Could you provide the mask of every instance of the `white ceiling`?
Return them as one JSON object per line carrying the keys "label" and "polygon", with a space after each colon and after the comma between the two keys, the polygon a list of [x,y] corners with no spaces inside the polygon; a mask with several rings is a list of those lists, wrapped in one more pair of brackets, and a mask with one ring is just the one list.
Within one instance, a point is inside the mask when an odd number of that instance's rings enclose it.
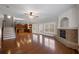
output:
{"label": "white ceiling", "polygon": [[[56,21],[57,16],[61,14],[70,8],[74,6],[75,5],[69,4],[0,4],[0,14],[3,14],[1,15],[5,14],[17,17],[18,18],[20,18],[26,20],[28,23],[29,21],[30,23],[30,19],[26,16],[23,14],[26,12],[32,10],[30,11],[35,11],[36,12],[36,16],[37,15],[40,17],[33,19],[35,20],[31,21],[32,22],[41,22],[52,21]],[[9,6],[9,8],[6,8],[6,6]],[[25,22],[25,21],[24,20],[24,22]]]}

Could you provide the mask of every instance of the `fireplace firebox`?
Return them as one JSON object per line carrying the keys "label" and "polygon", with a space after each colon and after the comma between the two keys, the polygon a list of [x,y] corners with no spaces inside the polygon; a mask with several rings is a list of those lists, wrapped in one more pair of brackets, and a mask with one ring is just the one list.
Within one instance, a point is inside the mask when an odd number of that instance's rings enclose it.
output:
{"label": "fireplace firebox", "polygon": [[65,40],[66,38],[66,31],[64,30],[60,30],[60,37],[64,38]]}

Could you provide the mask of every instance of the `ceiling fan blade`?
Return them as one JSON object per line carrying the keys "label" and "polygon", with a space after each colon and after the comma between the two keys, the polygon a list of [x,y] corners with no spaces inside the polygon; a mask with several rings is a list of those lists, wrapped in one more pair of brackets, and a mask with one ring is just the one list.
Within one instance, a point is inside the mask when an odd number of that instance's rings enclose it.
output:
{"label": "ceiling fan blade", "polygon": [[32,14],[34,13],[32,12],[28,13],[30,14],[26,13],[24,13],[25,15],[29,16],[40,17]]}

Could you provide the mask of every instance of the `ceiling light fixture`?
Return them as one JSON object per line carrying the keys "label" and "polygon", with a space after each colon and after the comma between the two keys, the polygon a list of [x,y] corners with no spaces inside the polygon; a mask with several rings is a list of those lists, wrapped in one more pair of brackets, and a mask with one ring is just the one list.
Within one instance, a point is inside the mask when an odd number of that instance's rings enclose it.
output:
{"label": "ceiling light fixture", "polygon": [[38,17],[40,16],[35,15],[35,13],[31,11],[32,12],[23,13],[31,19]]}

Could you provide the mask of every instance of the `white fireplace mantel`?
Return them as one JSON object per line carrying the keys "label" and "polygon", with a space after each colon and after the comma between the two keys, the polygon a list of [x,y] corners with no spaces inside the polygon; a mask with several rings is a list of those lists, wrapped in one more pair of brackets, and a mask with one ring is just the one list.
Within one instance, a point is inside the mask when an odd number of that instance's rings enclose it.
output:
{"label": "white fireplace mantel", "polygon": [[78,29],[78,27],[59,27],[56,29]]}

